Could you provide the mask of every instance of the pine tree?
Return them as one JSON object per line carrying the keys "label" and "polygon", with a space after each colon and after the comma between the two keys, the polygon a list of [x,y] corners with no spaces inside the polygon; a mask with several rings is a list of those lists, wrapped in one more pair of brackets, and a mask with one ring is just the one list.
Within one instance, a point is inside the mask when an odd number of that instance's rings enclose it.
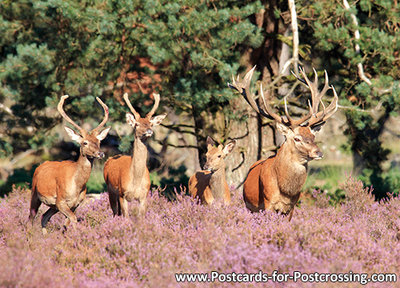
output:
{"label": "pine tree", "polygon": [[[4,153],[11,152],[10,147],[14,147],[14,152],[51,144],[49,136],[46,132],[60,120],[54,109],[61,94],[71,95],[71,114],[76,117],[96,116],[98,112],[93,106],[94,97],[101,96],[110,107],[111,116],[115,119],[123,120],[121,93],[115,93],[118,89],[132,91],[131,99],[139,105],[148,96],[132,88],[140,79],[128,76],[136,73],[140,76],[148,75],[154,78],[151,88],[162,93],[163,104],[173,108],[176,113],[189,113],[194,119],[193,132],[197,137],[200,154],[204,151],[206,135],[214,130],[207,126],[204,118],[223,110],[228,121],[233,117],[230,109],[225,109],[229,100],[236,95],[226,87],[226,82],[239,68],[239,58],[243,47],[258,47],[261,43],[260,30],[248,18],[261,8],[259,1],[200,1],[76,1],[70,0],[38,1],[21,0],[17,1],[3,1],[0,5],[0,25],[4,36],[0,41],[0,96],[3,102],[11,106],[12,115],[1,111],[3,120],[8,125],[2,128],[7,135],[0,144]],[[150,65],[142,65],[144,58]],[[171,128],[181,131],[181,127],[175,126]]]}
{"label": "pine tree", "polygon": [[[356,174],[362,174],[367,184],[372,184],[375,188],[378,198],[382,197],[389,189],[385,184],[382,166],[390,151],[384,148],[379,137],[390,115],[397,115],[400,105],[400,95],[399,78],[400,60],[399,56],[400,42],[398,35],[400,19],[400,7],[397,1],[389,1],[385,0],[375,1],[368,0],[343,2],[321,1],[301,1],[296,2],[299,12],[299,17],[302,28],[301,40],[313,47],[312,54],[314,59],[319,59],[323,68],[328,70],[331,78],[336,80],[335,87],[341,92],[341,104],[353,108],[345,110],[348,127],[346,133],[353,156],[355,170]],[[361,34],[358,39],[356,30]]]}

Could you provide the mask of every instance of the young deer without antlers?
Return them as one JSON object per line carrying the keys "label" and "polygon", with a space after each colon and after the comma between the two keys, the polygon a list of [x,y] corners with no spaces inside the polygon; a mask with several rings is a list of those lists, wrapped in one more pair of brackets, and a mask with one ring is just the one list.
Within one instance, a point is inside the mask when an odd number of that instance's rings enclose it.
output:
{"label": "young deer without antlers", "polygon": [[[269,104],[264,97],[262,86],[260,84],[260,96],[264,107],[258,105],[250,91],[250,83],[255,67],[245,75],[243,81],[238,77],[236,82],[233,78],[233,83],[227,85],[237,90],[257,113],[267,118],[275,120],[278,130],[286,137],[286,141],[280,148],[275,156],[257,162],[253,164],[244,183],[243,194],[246,207],[254,212],[265,209],[273,210],[285,214],[290,214],[289,222],[292,216],[293,210],[300,196],[301,189],[305,182],[307,176],[308,162],[314,159],[321,159],[323,155],[319,148],[315,143],[315,134],[325,122],[329,118],[336,112],[337,108],[338,97],[333,86],[329,86],[327,73],[325,70],[325,84],[322,91],[318,91],[318,77],[314,69],[315,77],[314,82],[310,81],[303,69],[299,69],[305,80],[297,78],[303,83],[307,85],[311,92],[311,105],[309,101],[309,113],[298,120],[292,119],[289,115],[285,100],[285,116],[280,116],[273,112]],[[334,97],[329,106],[325,107],[321,99],[329,89],[332,89]],[[319,112],[319,104],[323,105],[323,110]]]}
{"label": "young deer without antlers", "polygon": [[67,217],[65,224],[66,227],[70,222],[76,223],[77,219],[74,211],[84,199],[86,194],[86,184],[90,176],[94,158],[104,158],[104,153],[100,151],[100,141],[104,139],[109,131],[110,127],[105,129],[101,133],[100,130],[106,123],[108,119],[108,107],[102,102],[100,98],[96,98],[104,110],[104,117],[102,122],[94,129],[90,132],[88,132],[75,123],[63,110],[63,104],[68,95],[62,96],[57,108],[59,112],[65,120],[74,126],[80,132],[78,133],[65,126],[65,130],[72,139],[80,144],[80,155],[78,161],[47,161],[37,167],[34,173],[32,181],[32,193],[29,218],[32,222],[37,214],[41,202],[50,207],[42,216],[41,224],[43,233],[47,232],[45,227],[50,218],[59,211]]}
{"label": "young deer without antlers", "polygon": [[189,180],[189,192],[192,197],[199,197],[203,204],[211,204],[215,201],[220,202],[222,199],[226,205],[230,205],[230,191],[225,176],[225,164],[224,159],[233,149],[236,143],[235,140],[229,142],[225,147],[222,145],[217,145],[213,138],[207,137],[207,146],[206,163],[203,170],[196,172]]}
{"label": "young deer without antlers", "polygon": [[143,119],[131,104],[125,92],[124,99],[132,114],[126,113],[126,122],[134,128],[135,138],[133,148],[132,156],[126,156],[118,155],[107,160],[104,167],[104,178],[107,186],[110,204],[114,215],[122,215],[128,218],[128,203],[134,199],[139,201],[139,214],[141,215],[145,213],[146,198],[150,189],[150,179],[149,172],[146,166],[148,153],[145,141],[152,136],[154,127],[160,124],[167,115],[160,115],[152,118],[152,117],[159,105],[160,99],[160,94],[153,94],[155,101],[154,105],[151,111]]}

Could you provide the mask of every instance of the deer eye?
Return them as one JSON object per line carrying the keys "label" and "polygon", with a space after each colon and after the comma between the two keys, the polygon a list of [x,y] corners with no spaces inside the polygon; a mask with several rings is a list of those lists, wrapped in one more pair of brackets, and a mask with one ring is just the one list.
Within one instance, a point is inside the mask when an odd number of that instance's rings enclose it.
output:
{"label": "deer eye", "polygon": [[221,158],[222,156],[223,155],[218,155],[218,158]]}
{"label": "deer eye", "polygon": [[84,146],[88,145],[88,143],[89,142],[85,141],[83,143]]}
{"label": "deer eye", "polygon": [[295,138],[294,136],[294,140],[297,142],[300,142],[301,140],[301,138],[296,136]]}

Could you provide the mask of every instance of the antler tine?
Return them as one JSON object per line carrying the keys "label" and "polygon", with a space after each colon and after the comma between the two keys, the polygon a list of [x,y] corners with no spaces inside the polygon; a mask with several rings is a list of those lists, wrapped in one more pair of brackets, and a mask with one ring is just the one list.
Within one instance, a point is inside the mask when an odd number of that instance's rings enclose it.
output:
{"label": "antler tine", "polygon": [[314,75],[314,82],[311,82],[305,72],[304,67],[303,69],[301,66],[300,71],[306,83],[310,90],[311,94],[312,102],[311,100],[312,106],[312,113],[314,114],[318,112],[319,104],[320,100],[318,90],[318,76],[316,71],[313,67]]}
{"label": "antler tine", "polygon": [[159,105],[160,101],[160,94],[154,93],[153,94],[154,100],[154,104],[152,109],[146,116],[146,118],[150,118],[149,119],[153,116]]}
{"label": "antler tine", "polygon": [[[310,127],[323,124],[324,122],[336,112],[337,108],[338,97],[334,88],[334,87],[329,85],[329,79],[328,74],[326,70],[324,70],[325,78],[325,83],[323,88],[319,93],[318,88],[318,76],[317,71],[313,67],[314,76],[314,80],[312,83],[307,76],[303,67],[300,67],[299,70],[304,79],[305,80],[301,79],[294,74],[298,80],[307,85],[310,90],[311,94],[311,105],[309,101],[309,114],[298,120],[293,121],[289,116],[287,112],[287,106],[285,109],[286,116],[293,125],[300,125],[309,119],[307,126],[311,126]],[[323,102],[322,98],[326,93],[331,88],[334,92],[334,98],[327,109]],[[319,111],[319,107],[320,103],[323,107],[323,111]]]}
{"label": "antler tine", "polygon": [[228,83],[228,87],[237,90],[245,99],[254,110],[258,113],[260,113],[260,109],[259,108],[256,104],[252,96],[249,99],[248,95],[251,94],[250,87],[252,76],[256,67],[255,65],[251,70],[247,72],[243,80],[241,80],[239,74],[236,79],[236,81],[233,75],[232,76],[232,84]]}
{"label": "antler tine", "polygon": [[334,96],[334,97],[330,104],[326,109],[325,105],[321,102],[323,106],[323,111],[318,112],[318,113],[313,115],[313,119],[312,117],[307,126],[313,127],[324,124],[326,120],[332,116],[337,110],[338,108],[338,96],[335,89],[333,85],[330,85],[327,90],[332,89]]}
{"label": "antler tine", "polygon": [[107,105],[98,97],[96,97],[96,99],[102,107],[104,111],[104,117],[102,121],[97,127],[92,130],[92,133],[98,133],[99,129],[100,129],[105,125],[108,120],[109,114],[109,110]]}
{"label": "antler tine", "polygon": [[308,120],[312,117],[312,107],[310,103],[310,101],[308,101],[309,109],[309,113],[305,115],[299,119],[295,120],[291,118],[288,112],[287,103],[286,97],[284,98],[285,108],[285,114],[288,120],[287,125],[288,125],[293,128],[299,126]]}
{"label": "antler tine", "polygon": [[284,97],[284,108],[285,114],[288,120],[288,123],[291,123],[293,120],[290,116],[288,112],[287,101],[286,97]]}
{"label": "antler tine", "polygon": [[[307,85],[307,84],[305,80],[301,78],[297,75],[291,70],[291,74],[299,81],[306,85]],[[301,68],[303,67],[299,67],[299,70],[303,69]]]}
{"label": "antler tine", "polygon": [[328,74],[326,70],[324,70],[325,77],[325,81],[324,86],[322,90],[319,94],[319,98],[322,104],[321,98],[322,100],[322,98],[331,87],[330,87],[329,83],[329,79]]}
{"label": "antler tine", "polygon": [[262,86],[262,82],[260,85],[260,95],[262,99],[264,107],[266,111],[266,113],[264,112],[269,119],[272,119],[277,121],[281,123],[287,124],[288,123],[284,123],[284,119],[280,116],[272,111],[272,109],[268,102],[265,99]]}
{"label": "antler tine", "polygon": [[325,120],[329,118],[337,111],[338,107],[338,96],[335,89],[333,85],[330,86],[333,92],[334,96],[333,100],[332,101],[329,106],[328,105],[327,111],[324,118]]}
{"label": "antler tine", "polygon": [[312,69],[314,73],[314,80],[313,84],[317,87],[318,87],[318,75],[316,69],[313,67]]}
{"label": "antler tine", "polygon": [[82,136],[83,135],[87,132],[86,131],[72,120],[65,112],[63,108],[64,102],[69,96],[70,95],[66,95],[62,96],[58,104],[57,108],[59,112],[65,120],[75,127],[79,132]]}
{"label": "antler tine", "polygon": [[251,81],[256,65],[250,70],[246,74],[242,81],[238,75],[236,80],[232,75],[232,84],[228,83],[228,87],[237,90],[245,99],[250,106],[259,114],[263,116],[277,121],[282,122],[282,120],[280,116],[273,112],[269,105],[265,100],[263,92],[262,85],[260,85],[260,96],[262,99],[266,111],[259,106],[254,99],[254,95],[251,93],[250,88]]}
{"label": "antler tine", "polygon": [[124,93],[123,97],[126,103],[136,120],[139,120],[141,118],[139,113],[137,112],[136,111],[133,107],[130,101],[129,102],[128,94],[126,93]]}
{"label": "antler tine", "polygon": [[252,96],[252,94],[249,99],[249,94],[251,94],[250,88],[250,84],[251,82],[252,76],[256,67],[255,65],[251,70],[246,73],[245,77],[241,81],[239,74],[236,79],[236,81],[233,75],[232,76],[232,84],[228,83],[228,87],[237,90],[245,99],[248,103],[256,112],[261,114],[260,110],[258,106],[255,102]]}

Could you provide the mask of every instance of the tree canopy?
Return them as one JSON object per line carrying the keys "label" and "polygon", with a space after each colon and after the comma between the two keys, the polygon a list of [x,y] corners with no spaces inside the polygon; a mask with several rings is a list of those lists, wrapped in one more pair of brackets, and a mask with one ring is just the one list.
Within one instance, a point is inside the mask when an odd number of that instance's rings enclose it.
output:
{"label": "tree canopy", "polygon": [[7,122],[7,137],[3,138],[2,154],[11,153],[11,146],[15,151],[45,145],[47,130],[60,120],[44,108],[55,107],[61,94],[73,95],[72,112],[77,117],[84,115],[95,115],[99,112],[93,108],[94,97],[101,96],[110,107],[111,117],[121,120],[121,92],[130,92],[137,103],[145,96],[140,82],[145,74],[154,78],[148,85],[151,89],[144,92],[160,91],[164,102],[177,113],[188,110],[196,115],[196,111],[215,109],[235,95],[226,87],[226,80],[239,69],[240,45],[255,46],[260,45],[260,29],[249,21],[249,17],[262,7],[260,2],[242,1],[239,5],[232,1],[205,2],[193,1],[57,1],[3,1],[0,7],[2,32],[4,36],[1,41],[0,94],[2,102],[9,103],[11,110],[8,114],[1,110],[2,116]]}
{"label": "tree canopy", "polygon": [[[290,12],[288,2],[279,0],[248,1],[169,1],[57,0],[45,1],[24,0],[0,2],[0,109],[1,123],[0,156],[9,156],[25,150],[52,146],[56,136],[48,132],[61,120],[54,109],[61,95],[68,94],[72,96],[68,111],[75,119],[101,119],[101,109],[93,105],[95,97],[100,96],[109,106],[111,119],[122,122],[124,114],[122,95],[126,91],[139,110],[148,111],[148,97],[153,91],[161,94],[162,106],[177,115],[184,114],[192,119],[192,123],[174,123],[166,126],[179,133],[195,135],[200,156],[204,152],[206,136],[216,131],[209,119],[216,119],[216,114],[223,115],[224,122],[237,121],[244,116],[242,108],[231,104],[237,95],[226,86],[231,77],[256,64],[260,72],[257,77],[264,82],[271,82],[281,76],[278,67],[281,63],[285,44],[292,52],[293,46]],[[382,164],[389,152],[382,144],[379,137],[390,115],[397,115],[400,102],[399,73],[400,63],[399,50],[400,8],[397,1],[384,0],[338,1],[295,0],[300,39],[300,63],[315,67],[318,71],[326,69],[340,97],[340,104],[346,115],[347,124],[348,148],[353,154],[356,173],[361,173],[367,183],[387,189]],[[260,140],[263,136],[261,121],[258,126]],[[121,145],[121,150],[126,149],[127,145]],[[230,136],[226,132],[223,141]]]}

